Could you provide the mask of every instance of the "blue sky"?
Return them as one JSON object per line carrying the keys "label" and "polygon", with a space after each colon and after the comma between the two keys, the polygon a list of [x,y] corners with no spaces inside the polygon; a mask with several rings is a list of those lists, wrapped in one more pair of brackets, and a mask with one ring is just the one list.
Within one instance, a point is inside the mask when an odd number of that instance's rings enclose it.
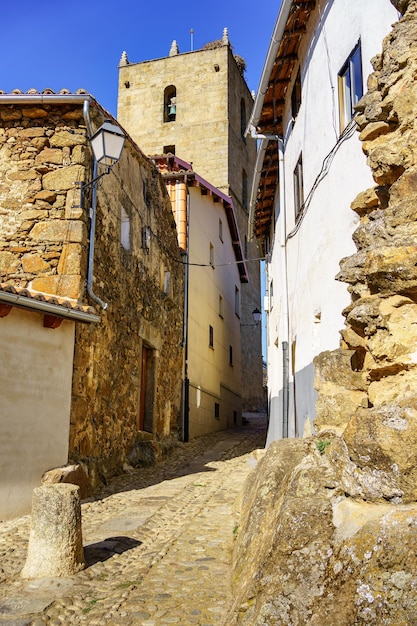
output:
{"label": "blue sky", "polygon": [[130,62],[137,62],[167,56],[173,39],[177,40],[181,53],[191,50],[190,28],[194,30],[193,48],[198,49],[206,43],[221,38],[224,26],[228,28],[234,52],[243,57],[247,63],[246,79],[251,90],[257,90],[261,72],[281,0],[212,0],[208,2],[181,3],[132,0],[111,3],[107,0],[36,0],[20,0],[20,2],[8,2],[2,7],[0,49],[1,66],[0,73],[0,90],[9,92],[16,88],[26,91],[32,87],[40,91],[48,87],[56,91],[66,88],[73,92],[80,88],[87,89],[111,114],[116,115],[118,66],[122,52],[126,49]]}

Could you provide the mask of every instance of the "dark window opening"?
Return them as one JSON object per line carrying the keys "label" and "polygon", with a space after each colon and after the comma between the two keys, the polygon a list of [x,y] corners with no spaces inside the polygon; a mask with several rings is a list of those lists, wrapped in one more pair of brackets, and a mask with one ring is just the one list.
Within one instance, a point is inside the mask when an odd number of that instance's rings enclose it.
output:
{"label": "dark window opening", "polygon": [[220,419],[220,404],[216,402],[214,404],[214,415],[215,419]]}
{"label": "dark window opening", "polygon": [[293,122],[294,122],[298,114],[301,105],[302,97],[301,74],[299,69],[298,71],[293,88],[291,96],[291,100],[292,116]]}
{"label": "dark window opening", "polygon": [[163,154],[170,154],[175,155],[175,145],[168,145],[163,147]]}
{"label": "dark window opening", "polygon": [[293,178],[294,180],[294,197],[295,217],[297,217],[301,210],[304,202],[303,172],[302,156],[301,154],[294,170]]}
{"label": "dark window opening", "polygon": [[245,141],[245,137],[246,123],[247,125],[246,118],[246,107],[245,102],[242,98],[241,101],[241,105],[240,109],[241,117],[241,136],[244,141]]}
{"label": "dark window opening", "polygon": [[242,173],[242,204],[243,206],[247,211],[248,207],[248,178],[245,170],[243,170]]}
{"label": "dark window opening", "polygon": [[210,348],[214,348],[214,330],[212,326],[210,324],[209,329],[209,346]]}

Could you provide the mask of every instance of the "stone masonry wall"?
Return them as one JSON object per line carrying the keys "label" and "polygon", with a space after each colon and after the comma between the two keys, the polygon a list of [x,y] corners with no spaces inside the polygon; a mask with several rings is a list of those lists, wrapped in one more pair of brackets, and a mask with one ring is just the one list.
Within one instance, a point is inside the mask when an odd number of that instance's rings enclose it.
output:
{"label": "stone masonry wall", "polygon": [[[177,439],[180,408],[182,363],[183,272],[178,249],[175,224],[165,186],[157,170],[129,138],[120,161],[109,174],[100,179],[97,196],[97,220],[95,241],[93,291],[108,304],[107,310],[99,310],[101,321],[95,325],[76,323],[69,459],[83,462],[93,485],[105,482],[108,476],[121,470],[126,461],[133,463],[142,457],[137,448],[144,437],[150,440],[152,458]],[[87,298],[85,287],[87,272],[90,193],[86,193],[84,207],[80,207],[81,194],[74,182],[91,180],[93,163],[83,116],[82,104],[26,105],[17,103],[0,105],[0,281],[98,306]],[[147,416],[146,437],[139,428],[142,352],[144,346],[148,351]],[[93,102],[90,110],[94,127],[98,128],[105,119],[105,112]],[[129,222],[126,249],[121,242],[122,219]],[[149,248],[143,248],[142,229],[145,225],[150,228]],[[167,273],[170,272],[170,288],[166,289]]]}
{"label": "stone masonry wall", "polygon": [[416,226],[417,176],[416,147],[417,86],[415,81],[417,50],[417,1],[396,3],[407,12],[384,40],[382,54],[373,59],[374,72],[369,79],[368,92],[358,105],[360,138],[377,186],[360,194],[351,206],[362,218],[354,236],[358,253],[342,261],[339,279],[348,282],[352,296],[339,350],[320,354],[315,361],[319,394],[314,438],[274,441],[251,476],[241,499],[241,523],[235,549],[235,581],[236,606],[227,624],[338,626],[362,625],[389,626],[417,623],[416,551],[417,533],[417,415],[416,392],[417,338],[415,329],[417,318]]}
{"label": "stone masonry wall", "polygon": [[[101,180],[98,196],[96,242],[93,289],[109,306],[101,313],[101,325],[77,325],[73,397],[73,415],[70,444],[71,457],[88,465],[93,483],[106,480],[107,476],[119,471],[126,461],[134,464],[138,458],[136,447],[151,445],[150,460],[162,452],[164,447],[173,445],[178,438],[182,372],[183,270],[180,262],[175,223],[165,185],[155,167],[140,153],[128,145],[116,170]],[[143,346],[150,351],[147,402],[152,414],[146,430],[152,443],[141,442],[144,435],[138,429]],[[130,250],[126,250],[121,244],[121,206],[130,221]],[[149,251],[142,247],[142,230],[149,226],[151,232]],[[170,272],[171,286],[169,293],[164,290],[165,272]]]}
{"label": "stone masonry wall", "polygon": [[85,180],[89,154],[86,150],[86,134],[81,106],[66,105],[54,110],[34,105],[20,106],[2,105],[0,114],[0,280],[19,286],[76,299],[82,297],[87,236],[85,212],[73,212],[74,196],[74,182]]}

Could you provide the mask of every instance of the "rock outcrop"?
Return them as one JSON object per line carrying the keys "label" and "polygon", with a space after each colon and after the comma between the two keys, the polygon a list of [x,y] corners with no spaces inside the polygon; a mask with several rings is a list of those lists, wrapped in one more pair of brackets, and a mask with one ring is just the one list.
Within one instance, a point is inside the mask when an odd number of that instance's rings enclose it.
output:
{"label": "rock outcrop", "polygon": [[359,103],[357,119],[361,141],[377,186],[360,194],[351,205],[361,218],[354,236],[357,253],[342,261],[338,279],[348,283],[352,301],[345,311],[346,322],[339,349],[321,354],[315,360],[318,397],[315,436],[301,441],[284,440],[273,443],[246,485],[235,553],[235,611],[228,623],[255,626],[273,625],[346,626],[361,624],[392,626],[417,624],[417,553],[417,335],[417,226],[416,217],[417,195],[416,128],[417,96],[417,1],[395,3],[404,15],[383,43],[383,52],[372,60],[374,71],[368,82],[368,92]]}

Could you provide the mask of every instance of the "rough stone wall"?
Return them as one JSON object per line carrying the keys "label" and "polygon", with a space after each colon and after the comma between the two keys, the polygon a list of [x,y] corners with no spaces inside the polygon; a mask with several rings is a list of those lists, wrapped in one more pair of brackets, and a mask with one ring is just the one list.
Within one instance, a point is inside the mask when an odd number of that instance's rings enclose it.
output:
{"label": "rough stone wall", "polygon": [[[101,312],[102,322],[98,325],[77,325],[73,396],[73,419],[70,442],[70,457],[88,464],[93,484],[120,470],[125,460],[133,464],[143,458],[139,448],[152,447],[148,454],[150,461],[178,439],[182,370],[183,270],[180,262],[175,224],[164,182],[154,166],[140,153],[128,145],[115,171],[102,179],[98,195],[94,282],[94,292],[108,304],[106,311]],[[141,380],[142,347],[151,351],[148,378],[152,388],[147,392],[147,401],[152,413],[146,437],[138,428]],[[121,206],[130,219],[130,252],[121,245]],[[142,228],[147,226],[151,229],[149,252],[142,247]],[[171,291],[167,294],[164,290],[164,271],[171,272]],[[150,441],[141,443],[143,438]]]}
{"label": "rough stone wall", "polygon": [[[359,252],[341,262],[339,279],[349,283],[353,301],[347,310],[340,349],[316,357],[318,396],[316,436],[303,440],[281,440],[271,445],[247,484],[242,499],[241,527],[237,539],[235,555],[236,607],[227,624],[347,626],[365,624],[398,626],[417,623],[416,546],[417,540],[417,412],[415,388],[416,380],[416,306],[415,215],[417,168],[415,156],[417,140],[415,127],[416,103],[417,1],[409,1],[406,13],[384,41],[382,54],[373,59],[374,72],[368,81],[368,92],[358,105],[358,123],[361,141],[377,186],[359,195],[351,206],[362,218],[354,237]],[[259,538],[258,527],[265,533]]]}
{"label": "rough stone wall", "polygon": [[47,293],[78,299],[82,296],[85,271],[85,253],[87,236],[85,212],[74,211],[74,182],[85,180],[88,155],[86,148],[86,135],[81,106],[65,105],[59,109],[34,105],[30,106],[1,105],[0,113],[0,280]]}
{"label": "rough stone wall", "polygon": [[[120,161],[109,175],[103,177],[98,185],[93,291],[109,305],[105,311],[100,311],[101,321],[91,325],[76,323],[76,331],[70,437],[70,459],[83,462],[94,486],[121,469],[126,460],[135,463],[142,458],[141,445],[150,448],[146,456],[151,459],[177,439],[180,408],[182,365],[183,269],[180,260],[175,224],[165,186],[155,167],[128,138]],[[72,298],[90,304],[85,289],[87,266],[89,227],[88,210],[90,194],[86,194],[84,207],[80,207],[80,190],[73,183],[92,179],[92,157],[88,142],[81,104],[0,105],[0,280],[46,293]],[[145,436],[138,426],[143,346],[148,349],[147,420]],[[122,217],[130,222],[128,250],[121,242]],[[90,107],[95,129],[104,121],[104,112],[98,107]],[[145,225],[151,228],[149,251],[142,247],[142,229]],[[170,272],[171,286],[167,293],[164,287],[165,272]],[[139,442],[144,438],[151,440],[147,444]]]}

